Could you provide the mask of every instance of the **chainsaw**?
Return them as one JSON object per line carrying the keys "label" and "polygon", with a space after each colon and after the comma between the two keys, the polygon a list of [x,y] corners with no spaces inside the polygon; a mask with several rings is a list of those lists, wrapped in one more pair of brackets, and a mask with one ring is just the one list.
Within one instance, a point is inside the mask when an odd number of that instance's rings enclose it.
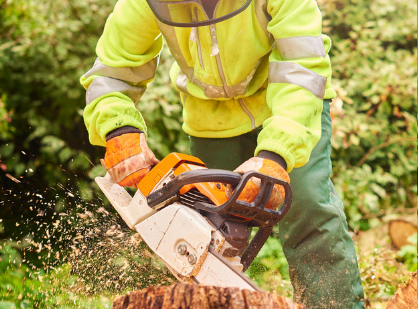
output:
{"label": "chainsaw", "polygon": [[[250,171],[243,175],[229,171],[217,169],[207,169],[205,164],[198,158],[180,153],[171,153],[158,163],[139,183],[137,192],[132,196],[122,187],[113,181],[109,173],[104,177],[96,177],[96,182],[107,198],[129,227],[136,230],[147,245],[164,263],[177,279],[183,283],[208,285],[224,287],[237,287],[242,289],[260,290],[244,273],[257,255],[269,236],[274,226],[285,216],[291,205],[292,193],[290,185],[285,181],[254,171]],[[258,194],[251,203],[237,199],[245,185],[252,177],[260,178],[261,182]],[[285,188],[285,200],[277,210],[266,208],[273,188],[277,184]],[[226,199],[225,192],[227,184],[235,188],[231,197]],[[250,229],[259,228],[250,242]]]}

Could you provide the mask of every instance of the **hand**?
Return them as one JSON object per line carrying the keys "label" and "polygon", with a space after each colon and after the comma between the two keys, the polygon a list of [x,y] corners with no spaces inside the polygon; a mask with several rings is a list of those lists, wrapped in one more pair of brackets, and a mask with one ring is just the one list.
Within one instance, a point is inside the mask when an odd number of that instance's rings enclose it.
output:
{"label": "hand", "polygon": [[112,134],[107,137],[105,160],[101,160],[103,165],[115,182],[122,186],[128,186],[137,188],[138,184],[151,169],[155,165],[159,163],[159,161],[147,145],[145,134],[141,131],[137,129],[125,127],[112,132]]}
{"label": "hand", "polygon": [[[271,160],[258,157],[254,157],[241,164],[234,172],[244,174],[249,171],[255,171],[284,180],[290,183],[290,178],[286,171],[277,163]],[[238,198],[238,199],[249,203],[253,202],[258,193],[261,181],[260,179],[253,177],[248,181]],[[272,209],[277,209],[285,199],[285,191],[283,187],[276,184],[273,188],[269,201],[266,207]],[[233,190],[231,185],[228,185],[226,189],[225,194],[228,199],[232,196]]]}

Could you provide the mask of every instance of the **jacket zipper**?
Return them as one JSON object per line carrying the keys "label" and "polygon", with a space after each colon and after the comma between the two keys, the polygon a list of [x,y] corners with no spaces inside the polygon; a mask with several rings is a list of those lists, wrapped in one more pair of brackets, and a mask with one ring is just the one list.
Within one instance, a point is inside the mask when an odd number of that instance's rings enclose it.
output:
{"label": "jacket zipper", "polygon": [[233,96],[230,92],[228,87],[226,81],[219,53],[219,49],[217,41],[215,25],[211,24],[213,25],[208,26],[210,27],[211,36],[212,40],[212,52],[211,56],[215,56],[216,58],[217,65],[219,74],[222,81],[224,91],[227,96],[227,97],[232,98]]}
{"label": "jacket zipper", "polygon": [[[215,56],[219,73],[222,81],[224,91],[228,97],[232,98],[233,96],[230,92],[228,86],[227,86],[225,77],[223,69],[221,62],[219,51],[219,47],[217,42],[216,31],[215,27],[213,24],[209,26],[210,28],[212,40],[212,55],[210,56]],[[251,112],[249,111],[244,102],[242,98],[238,98],[239,102],[242,108],[246,114],[247,114],[251,121],[253,131],[255,128],[256,130],[255,123],[255,119]]]}
{"label": "jacket zipper", "polygon": [[[197,27],[193,27],[192,30],[192,34],[193,40],[196,40],[198,55],[199,61],[202,69],[205,70],[203,59],[202,51],[200,42],[198,29]],[[195,6],[193,14],[193,21],[197,21],[197,9]]]}

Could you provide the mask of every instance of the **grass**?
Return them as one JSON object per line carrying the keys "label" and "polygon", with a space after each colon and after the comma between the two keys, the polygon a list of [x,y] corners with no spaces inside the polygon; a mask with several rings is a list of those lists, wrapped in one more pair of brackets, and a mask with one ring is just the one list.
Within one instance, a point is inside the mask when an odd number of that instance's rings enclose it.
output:
{"label": "grass", "polygon": [[[53,251],[53,247],[45,246],[40,249],[39,244],[32,244],[22,249],[18,243],[9,241],[0,244],[0,309],[21,308],[110,308],[114,298],[130,291],[142,289],[152,285],[168,285],[174,282],[174,278],[163,265],[156,256],[152,254],[136,233],[118,224],[117,215],[103,210],[94,214],[88,211],[83,214],[78,213],[76,225],[77,235],[64,247],[60,247],[60,256]],[[411,272],[417,269],[417,247],[416,234],[409,238],[410,244],[398,250],[392,250],[389,243],[381,241],[381,236],[372,238],[367,232],[362,235],[362,239],[357,239],[360,270],[368,306],[372,308],[382,308],[393,295],[400,284],[407,281]],[[262,289],[283,296],[292,297],[292,288],[289,277],[288,266],[278,238],[270,237],[249,269],[247,273]],[[25,251],[35,252],[39,252],[39,258],[51,256],[60,257],[48,261],[39,267],[25,260]]]}

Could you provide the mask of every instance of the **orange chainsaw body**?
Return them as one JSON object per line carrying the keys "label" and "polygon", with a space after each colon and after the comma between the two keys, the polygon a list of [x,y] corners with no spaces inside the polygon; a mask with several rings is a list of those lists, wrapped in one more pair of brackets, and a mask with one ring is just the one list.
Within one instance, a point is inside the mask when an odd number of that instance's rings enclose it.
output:
{"label": "orange chainsaw body", "polygon": [[[174,172],[174,176],[178,176],[182,173],[196,169],[206,169],[206,165],[199,158],[188,155],[179,153],[170,153],[143,178],[138,184],[138,188],[144,196],[148,196],[159,182],[165,176],[172,171]],[[203,183],[197,183],[186,185],[180,190],[180,194],[184,194],[193,189],[197,189],[199,192],[207,197],[217,206],[221,205],[227,201],[225,194],[225,187],[222,183],[208,182]]]}

